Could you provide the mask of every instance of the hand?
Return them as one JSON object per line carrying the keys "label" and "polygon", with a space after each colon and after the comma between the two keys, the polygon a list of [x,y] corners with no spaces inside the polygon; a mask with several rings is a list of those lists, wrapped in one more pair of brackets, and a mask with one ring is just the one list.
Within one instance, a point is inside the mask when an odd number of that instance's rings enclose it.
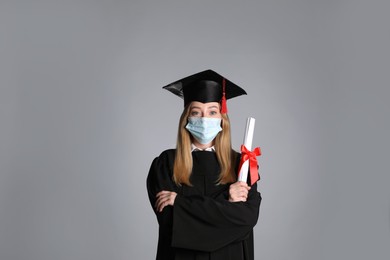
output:
{"label": "hand", "polygon": [[177,193],[176,192],[166,191],[163,190],[156,195],[157,201],[156,199],[155,207],[157,212],[162,212],[165,206],[171,205],[172,207],[174,204],[175,199],[177,195]]}
{"label": "hand", "polygon": [[248,191],[252,188],[245,183],[246,182],[239,181],[235,183],[230,185],[229,190],[229,201],[232,202],[237,202],[241,201],[244,202],[246,201],[248,196]]}

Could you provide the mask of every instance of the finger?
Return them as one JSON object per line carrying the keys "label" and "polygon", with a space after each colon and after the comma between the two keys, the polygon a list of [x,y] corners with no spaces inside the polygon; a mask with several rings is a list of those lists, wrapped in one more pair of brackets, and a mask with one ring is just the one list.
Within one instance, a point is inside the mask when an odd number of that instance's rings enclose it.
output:
{"label": "finger", "polygon": [[167,191],[163,190],[156,194],[156,197],[160,197],[166,195],[168,193],[170,193],[170,191]]}
{"label": "finger", "polygon": [[156,210],[158,211],[156,212],[161,212],[163,209],[163,205],[159,205]]}
{"label": "finger", "polygon": [[248,186],[248,184],[244,182],[239,182],[240,185],[239,186],[244,188],[248,190],[252,189],[250,188],[252,187]]}
{"label": "finger", "polygon": [[247,183],[242,181],[238,181],[240,182],[237,182],[237,186],[238,185],[242,187],[248,187]]}
{"label": "finger", "polygon": [[166,205],[167,205],[166,201],[162,200],[160,201],[159,202],[156,209],[158,211],[156,212],[161,212]]}
{"label": "finger", "polygon": [[158,196],[155,203],[155,208],[158,208],[159,204],[160,204],[162,199],[164,198],[160,196]]}
{"label": "finger", "polygon": [[240,198],[242,197],[247,198],[248,194],[248,191],[245,189],[242,189],[238,190],[232,193],[232,196]]}
{"label": "finger", "polygon": [[245,200],[245,202],[247,198],[248,197],[243,194],[237,194],[239,195],[235,196],[236,200],[240,201]]}
{"label": "finger", "polygon": [[240,201],[244,201],[244,203],[247,199],[247,196],[243,194],[242,194],[238,196],[238,200]]}
{"label": "finger", "polygon": [[232,190],[241,189],[245,189],[249,191],[252,188],[245,183],[245,182],[240,181],[238,182],[237,182],[231,185],[230,187]]}
{"label": "finger", "polygon": [[242,187],[238,189],[237,189],[232,192],[232,194],[245,195],[249,194],[248,193],[248,190]]}
{"label": "finger", "polygon": [[246,189],[241,189],[240,192],[246,195],[248,195],[248,192],[250,192]]}
{"label": "finger", "polygon": [[155,208],[157,208],[157,210],[166,199],[166,196],[162,195],[160,195],[157,199],[155,204]]}
{"label": "finger", "polygon": [[157,199],[154,206],[156,210],[158,209],[161,202],[161,199]]}
{"label": "finger", "polygon": [[241,185],[234,185],[236,186],[232,186],[230,190],[233,192],[240,191],[238,190],[244,189],[246,188],[239,186]]}
{"label": "finger", "polygon": [[245,182],[241,181],[238,181],[240,182],[236,182],[238,183],[240,187],[244,187],[248,189],[252,188]]}
{"label": "finger", "polygon": [[163,203],[159,203],[158,207],[157,208],[157,212],[161,212],[164,207],[163,208]]}
{"label": "finger", "polygon": [[240,191],[247,195],[249,192],[250,191],[246,188],[242,188]]}
{"label": "finger", "polygon": [[239,192],[238,194],[237,192],[237,197],[245,197],[246,199],[247,195],[245,192]]}
{"label": "finger", "polygon": [[160,203],[167,195],[168,194],[171,192],[167,191],[162,191],[158,193],[157,192],[156,199],[157,199],[155,204],[155,208],[157,208],[158,203]]}
{"label": "finger", "polygon": [[170,200],[171,199],[167,198],[161,203],[160,208],[160,212],[164,210],[163,209],[167,206],[172,205],[170,202]]}
{"label": "finger", "polygon": [[173,205],[173,200],[174,194],[172,193],[168,194],[164,195],[166,196],[161,196],[157,199],[155,207],[158,212],[160,212],[166,207],[164,206]]}

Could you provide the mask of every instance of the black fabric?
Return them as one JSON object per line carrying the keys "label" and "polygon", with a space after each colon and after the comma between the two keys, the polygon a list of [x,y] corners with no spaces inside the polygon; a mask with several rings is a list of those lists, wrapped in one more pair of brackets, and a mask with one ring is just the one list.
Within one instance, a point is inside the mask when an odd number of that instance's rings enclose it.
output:
{"label": "black fabric", "polygon": [[147,186],[150,202],[153,208],[156,200],[155,196],[159,191],[164,190],[174,191],[178,194],[173,207],[168,205],[161,213],[156,213],[159,226],[159,238],[156,259],[171,260],[184,260],[188,259],[195,260],[207,259],[212,260],[254,260],[253,235],[253,228],[257,222],[261,198],[255,183],[249,192],[248,200],[244,202],[228,202],[230,184],[222,185],[216,185],[220,169],[215,152],[201,151],[193,152],[193,171],[190,179],[193,186],[176,186],[172,180],[173,164],[176,150],[167,150],[153,160],[147,180]]}
{"label": "black fabric", "polygon": [[192,84],[185,87],[183,92],[184,96],[184,104],[186,105],[193,101],[198,101],[203,103],[212,102],[220,102],[222,98],[222,86],[216,82],[215,81],[205,80],[200,80],[202,81],[197,81]]}

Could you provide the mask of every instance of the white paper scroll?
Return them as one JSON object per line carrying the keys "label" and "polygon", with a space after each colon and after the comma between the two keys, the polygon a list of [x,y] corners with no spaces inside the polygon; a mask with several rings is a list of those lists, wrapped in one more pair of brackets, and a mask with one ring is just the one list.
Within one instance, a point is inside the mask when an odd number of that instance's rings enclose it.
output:
{"label": "white paper scroll", "polygon": [[[251,150],[252,148],[252,144],[254,131],[255,123],[255,118],[250,117],[248,118],[247,119],[246,128],[245,132],[244,139],[243,143],[248,150]],[[238,180],[239,181],[247,182],[248,173],[249,165],[249,160],[248,160],[244,162],[240,170]]]}

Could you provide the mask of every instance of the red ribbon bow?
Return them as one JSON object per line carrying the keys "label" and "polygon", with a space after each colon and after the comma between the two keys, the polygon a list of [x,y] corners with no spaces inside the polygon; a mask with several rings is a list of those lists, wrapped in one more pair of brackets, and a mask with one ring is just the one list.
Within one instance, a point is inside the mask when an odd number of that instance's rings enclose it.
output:
{"label": "red ribbon bow", "polygon": [[256,147],[253,151],[248,150],[245,146],[246,145],[241,145],[241,159],[239,169],[239,173],[240,171],[242,166],[245,161],[249,160],[249,166],[251,185],[252,185],[260,179],[260,177],[258,173],[258,168],[257,170],[258,164],[257,159],[256,157],[261,155],[261,152],[260,147]]}

